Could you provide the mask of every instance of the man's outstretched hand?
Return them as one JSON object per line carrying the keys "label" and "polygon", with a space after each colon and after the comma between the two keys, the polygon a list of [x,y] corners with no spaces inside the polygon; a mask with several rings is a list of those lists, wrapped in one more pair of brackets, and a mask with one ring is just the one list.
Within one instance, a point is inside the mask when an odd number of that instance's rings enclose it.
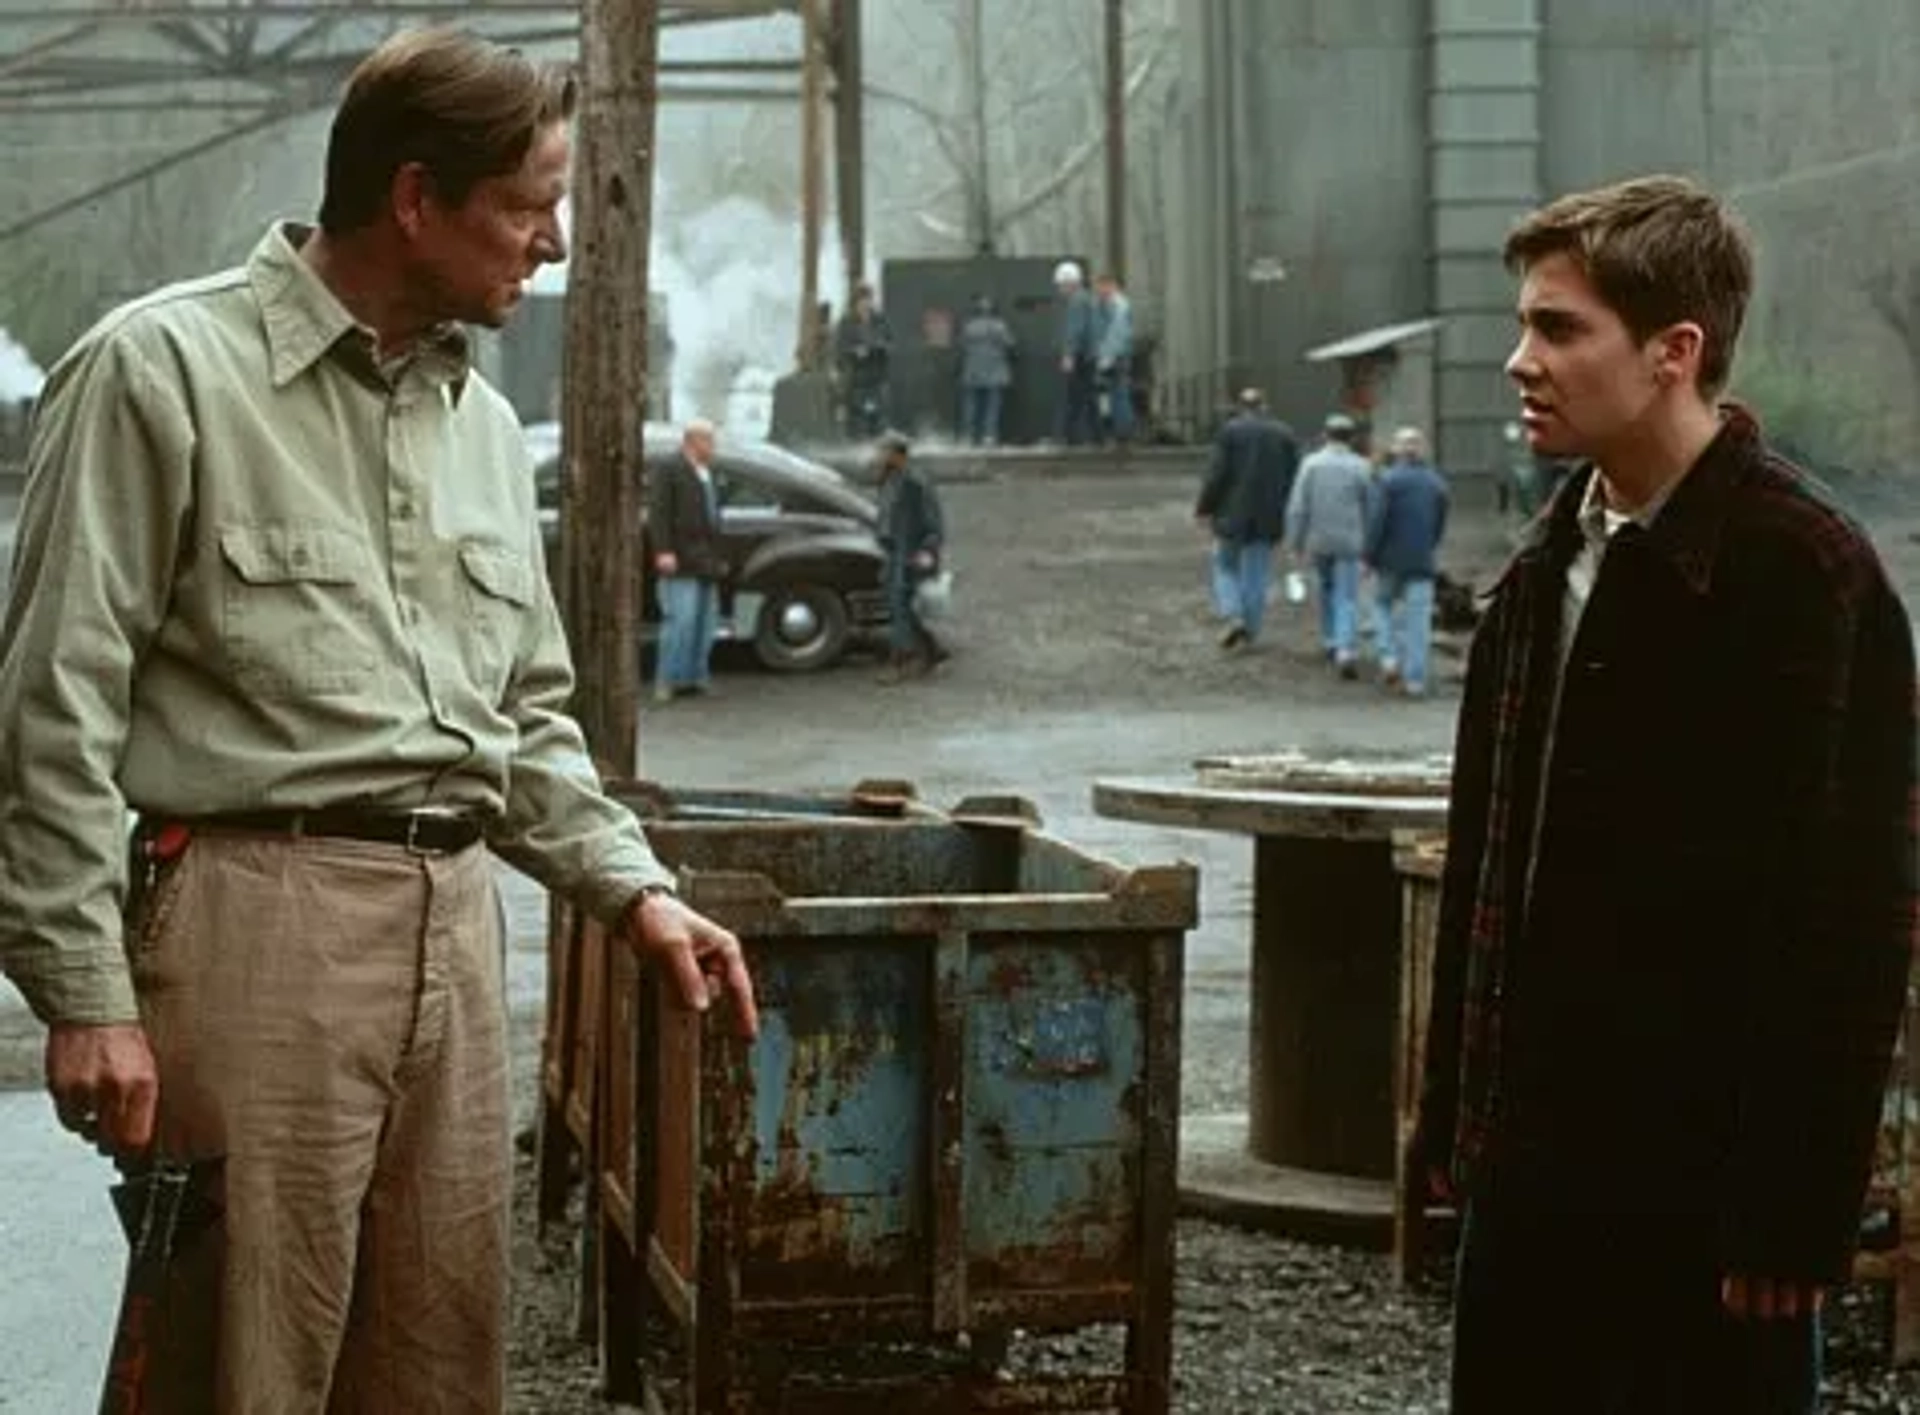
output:
{"label": "man's outstretched hand", "polygon": [[1723,1308],[1735,1318],[1763,1321],[1790,1320],[1818,1314],[1824,1305],[1825,1290],[1816,1284],[1734,1275],[1723,1278],[1721,1293]]}
{"label": "man's outstretched hand", "polygon": [[106,1025],[55,1025],[50,1029],[45,1051],[46,1084],[61,1124],[109,1155],[135,1155],[145,1150],[152,1141],[157,1109],[158,1087],[156,1066],[145,1032],[137,1023]]}
{"label": "man's outstretched hand", "polygon": [[670,973],[684,1006],[704,1013],[716,998],[727,995],[734,1003],[740,1034],[750,1040],[758,1034],[758,1018],[752,983],[738,939],[731,932],[696,912],[672,895],[647,892],[627,910],[626,933],[642,959],[657,963]]}

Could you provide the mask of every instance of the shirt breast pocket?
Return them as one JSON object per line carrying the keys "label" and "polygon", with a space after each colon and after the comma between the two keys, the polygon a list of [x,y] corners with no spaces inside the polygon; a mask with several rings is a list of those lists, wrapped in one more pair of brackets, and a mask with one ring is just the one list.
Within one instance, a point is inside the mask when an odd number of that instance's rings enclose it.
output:
{"label": "shirt breast pocket", "polygon": [[463,573],[469,666],[479,684],[496,696],[504,689],[517,653],[526,616],[535,603],[535,571],[527,557],[499,545],[471,542],[460,545],[458,557]]}
{"label": "shirt breast pocket", "polygon": [[263,699],[345,695],[364,690],[376,666],[370,585],[374,568],[365,546],[350,534],[324,526],[282,523],[222,526],[218,539],[225,567],[222,636],[236,686]]}

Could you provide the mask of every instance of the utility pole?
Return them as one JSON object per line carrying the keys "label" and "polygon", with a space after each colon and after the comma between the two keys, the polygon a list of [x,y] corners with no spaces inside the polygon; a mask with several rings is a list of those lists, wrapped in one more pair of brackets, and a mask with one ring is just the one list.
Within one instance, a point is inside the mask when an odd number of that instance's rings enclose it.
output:
{"label": "utility pole", "polygon": [[801,304],[795,366],[803,371],[813,369],[817,362],[822,331],[818,330],[819,274],[824,214],[825,142],[826,129],[824,108],[826,30],[822,13],[823,0],[800,0],[803,28],[802,91],[802,239]]}
{"label": "utility pole", "polygon": [[865,226],[864,61],[862,0],[835,0],[834,45],[836,187],[839,226],[846,271],[844,306],[851,306],[854,290],[862,280],[865,267]]}
{"label": "utility pole", "polygon": [[1126,206],[1126,152],[1124,0],[1105,0],[1106,158],[1106,236],[1108,268],[1114,276],[1124,282],[1127,251]]}
{"label": "utility pole", "polygon": [[968,44],[971,67],[971,120],[975,151],[974,159],[973,206],[974,249],[976,254],[991,255],[995,243],[990,180],[989,129],[987,115],[987,74],[985,54],[984,0],[968,0],[969,10]]}
{"label": "utility pole", "polygon": [[562,455],[565,468],[561,550],[568,628],[579,674],[575,709],[600,770],[620,778],[637,776],[640,673],[638,635],[643,588],[640,542],[644,476],[642,453],[647,381],[649,252],[652,217],[660,0],[581,0],[580,93],[574,162],[573,236],[566,318]]}

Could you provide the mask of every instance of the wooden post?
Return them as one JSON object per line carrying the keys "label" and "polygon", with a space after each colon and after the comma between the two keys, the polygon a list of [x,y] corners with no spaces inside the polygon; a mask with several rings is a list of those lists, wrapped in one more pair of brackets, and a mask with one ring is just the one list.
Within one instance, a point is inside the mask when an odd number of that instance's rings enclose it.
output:
{"label": "wooden post", "polygon": [[865,223],[864,64],[862,0],[834,0],[836,16],[834,26],[835,50],[834,78],[836,185],[839,230],[845,265],[845,284],[842,308],[850,307],[855,289],[863,278],[865,266]]}
{"label": "wooden post", "polygon": [[575,707],[597,765],[606,774],[627,778],[638,775],[639,629],[643,588],[640,540],[643,490],[642,443],[647,381],[649,252],[652,207],[660,0],[581,0],[581,105],[576,126],[573,197],[573,249],[570,262],[564,367],[562,555],[568,625],[579,676]]}
{"label": "wooden post", "polygon": [[1124,283],[1127,254],[1126,203],[1126,149],[1124,7],[1123,0],[1105,0],[1106,160],[1106,236],[1108,271]]}
{"label": "wooden post", "polygon": [[967,39],[970,80],[969,120],[972,130],[974,170],[970,206],[970,223],[974,254],[984,256],[993,254],[995,241],[993,206],[990,177],[991,154],[988,116],[985,41],[984,0],[969,0]]}
{"label": "wooden post", "polygon": [[824,214],[825,139],[825,28],[822,15],[822,0],[800,0],[803,28],[802,85],[802,211],[801,296],[795,364],[800,370],[812,370],[817,364],[822,332],[818,328],[819,274]]}

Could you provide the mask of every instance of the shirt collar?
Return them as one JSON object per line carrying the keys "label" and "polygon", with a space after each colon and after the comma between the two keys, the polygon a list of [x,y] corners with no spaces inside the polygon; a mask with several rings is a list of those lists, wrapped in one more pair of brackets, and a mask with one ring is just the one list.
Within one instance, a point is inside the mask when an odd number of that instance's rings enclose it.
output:
{"label": "shirt collar", "polygon": [[[1690,470],[1655,502],[1628,519],[1650,550],[1666,560],[1696,593],[1709,590],[1720,537],[1745,465],[1758,450],[1761,430],[1750,411],[1731,402],[1721,409],[1721,429]],[[1597,511],[1603,528],[1606,511],[1599,495],[1597,470],[1589,463],[1576,471],[1526,531],[1514,560],[1553,554],[1569,560]]]}
{"label": "shirt collar", "polygon": [[[248,261],[247,274],[261,308],[269,350],[271,377],[275,388],[285,387],[336,349],[348,352],[358,371],[377,371],[375,334],[357,321],[299,253],[313,228],[294,223],[277,223],[259,242]],[[457,405],[471,370],[471,344],[465,330],[449,321],[425,333],[409,360],[431,382],[447,385]]]}

